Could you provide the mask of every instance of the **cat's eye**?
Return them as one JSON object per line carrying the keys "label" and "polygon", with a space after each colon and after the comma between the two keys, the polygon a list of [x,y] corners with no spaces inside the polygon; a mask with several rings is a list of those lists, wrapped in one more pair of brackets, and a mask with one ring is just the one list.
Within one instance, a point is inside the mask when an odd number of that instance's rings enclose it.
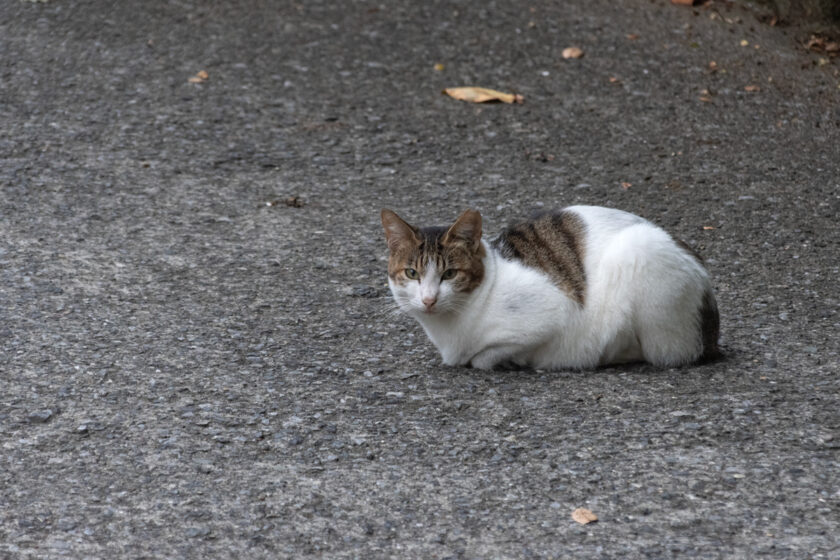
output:
{"label": "cat's eye", "polygon": [[442,277],[441,275],[442,280],[450,280],[455,277],[457,273],[457,269],[448,269],[443,272]]}
{"label": "cat's eye", "polygon": [[404,272],[406,276],[410,279],[414,280],[419,278],[419,274],[418,273],[415,269],[411,268],[407,268]]}

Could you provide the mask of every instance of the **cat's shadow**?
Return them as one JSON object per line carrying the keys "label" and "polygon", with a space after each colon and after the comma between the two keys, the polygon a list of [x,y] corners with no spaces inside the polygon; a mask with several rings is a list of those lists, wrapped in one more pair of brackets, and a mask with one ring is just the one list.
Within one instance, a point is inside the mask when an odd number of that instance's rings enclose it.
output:
{"label": "cat's shadow", "polygon": [[470,365],[462,366],[449,366],[455,369],[468,371],[473,373],[504,374],[513,377],[530,378],[534,376],[553,375],[604,375],[625,373],[630,374],[642,374],[654,376],[669,374],[675,371],[682,372],[687,372],[708,366],[722,363],[727,360],[728,354],[720,350],[715,356],[702,359],[692,364],[673,367],[660,367],[644,361],[630,362],[619,364],[602,365],[589,369],[538,369],[527,366],[521,366],[511,362],[502,363],[489,370],[480,370]]}

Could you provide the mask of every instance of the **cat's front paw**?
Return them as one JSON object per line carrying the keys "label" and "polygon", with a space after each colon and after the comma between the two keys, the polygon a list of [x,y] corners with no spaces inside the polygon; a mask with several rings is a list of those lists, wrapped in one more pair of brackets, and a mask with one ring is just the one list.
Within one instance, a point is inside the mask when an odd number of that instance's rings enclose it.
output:
{"label": "cat's front paw", "polygon": [[474,368],[485,370],[498,369],[509,369],[510,364],[515,364],[514,358],[520,350],[518,347],[510,345],[501,345],[488,348],[473,356],[469,361]]}
{"label": "cat's front paw", "polygon": [[490,356],[477,356],[468,361],[465,367],[468,367],[483,370],[492,370],[497,366],[498,362],[494,357]]}

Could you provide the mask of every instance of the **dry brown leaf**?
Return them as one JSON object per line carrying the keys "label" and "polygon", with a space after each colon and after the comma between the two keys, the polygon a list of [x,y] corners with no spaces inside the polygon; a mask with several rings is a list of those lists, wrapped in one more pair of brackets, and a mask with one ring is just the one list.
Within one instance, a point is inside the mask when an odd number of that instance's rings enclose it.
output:
{"label": "dry brown leaf", "polygon": [[580,58],[584,56],[584,51],[578,47],[568,47],[562,50],[562,57],[565,59],[576,59]]}
{"label": "dry brown leaf", "polygon": [[629,40],[636,40],[640,37],[639,35],[635,33],[630,33],[632,34],[627,34],[626,37]]}
{"label": "dry brown leaf", "polygon": [[697,1],[699,0],[671,0],[671,3],[674,4],[679,5],[692,6],[699,2]]}
{"label": "dry brown leaf", "polygon": [[478,87],[457,87],[455,88],[446,88],[443,93],[456,99],[476,103],[480,103],[498,101],[509,104],[514,103],[523,103],[524,97],[519,94],[506,93],[490,89]]}
{"label": "dry brown leaf", "polygon": [[576,508],[572,513],[572,519],[578,523],[583,524],[587,524],[592,522],[596,522],[599,518],[593,512],[587,509],[583,508]]}
{"label": "dry brown leaf", "polygon": [[743,89],[747,92],[758,92],[760,91],[760,87],[756,85],[748,85]]}
{"label": "dry brown leaf", "polygon": [[620,85],[621,84],[621,80],[619,78],[615,77],[610,77],[609,80],[609,82],[616,85]]}
{"label": "dry brown leaf", "polygon": [[702,229],[705,230],[712,230],[717,229],[713,226],[703,226]]}
{"label": "dry brown leaf", "polygon": [[188,81],[190,83],[201,83],[205,81],[209,78],[209,74],[205,71],[201,69],[196,75],[189,78]]}
{"label": "dry brown leaf", "polygon": [[628,182],[621,182],[620,184],[622,189],[624,190],[628,190],[631,186],[632,188],[632,183]]}
{"label": "dry brown leaf", "polygon": [[812,35],[810,39],[806,44],[807,49],[815,51],[820,52],[824,50],[825,46],[825,38],[814,35]]}

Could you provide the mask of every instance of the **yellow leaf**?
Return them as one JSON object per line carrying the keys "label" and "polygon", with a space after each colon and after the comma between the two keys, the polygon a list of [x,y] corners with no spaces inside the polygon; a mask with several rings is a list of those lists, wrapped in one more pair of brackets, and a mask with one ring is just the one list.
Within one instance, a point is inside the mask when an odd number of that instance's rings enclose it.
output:
{"label": "yellow leaf", "polygon": [[583,57],[584,53],[583,50],[577,47],[568,47],[563,50],[561,54],[564,59],[577,59]]}
{"label": "yellow leaf", "polygon": [[436,63],[434,66],[434,70],[437,71],[443,71],[445,67],[442,63]]}
{"label": "yellow leaf", "polygon": [[578,523],[582,524],[586,524],[597,521],[598,517],[591,511],[587,509],[583,508],[578,508],[573,511],[572,515],[572,519]]}
{"label": "yellow leaf", "polygon": [[740,42],[740,45],[743,47],[745,47],[749,45],[749,43],[746,39],[742,39]]}
{"label": "yellow leaf", "polygon": [[455,88],[446,88],[443,93],[456,99],[476,103],[499,101],[510,104],[513,103],[523,103],[524,99],[522,95],[518,94],[506,93],[490,89],[478,87],[457,87]]}

